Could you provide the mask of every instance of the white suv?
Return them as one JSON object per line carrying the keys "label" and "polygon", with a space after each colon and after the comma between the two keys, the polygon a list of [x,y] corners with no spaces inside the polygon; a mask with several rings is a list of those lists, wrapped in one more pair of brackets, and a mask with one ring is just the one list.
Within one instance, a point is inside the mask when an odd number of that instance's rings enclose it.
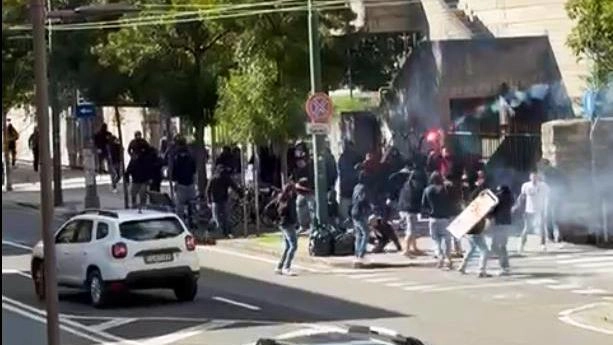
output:
{"label": "white suv", "polygon": [[[181,220],[173,213],[145,210],[86,210],[63,224],[55,235],[58,285],[86,289],[90,294],[92,305],[98,307],[104,305],[111,293],[135,289],[171,288],[180,301],[190,301],[195,298],[200,267],[194,237],[189,233]],[[31,270],[37,296],[42,299],[45,297],[43,264],[44,258],[42,241],[33,248]]]}

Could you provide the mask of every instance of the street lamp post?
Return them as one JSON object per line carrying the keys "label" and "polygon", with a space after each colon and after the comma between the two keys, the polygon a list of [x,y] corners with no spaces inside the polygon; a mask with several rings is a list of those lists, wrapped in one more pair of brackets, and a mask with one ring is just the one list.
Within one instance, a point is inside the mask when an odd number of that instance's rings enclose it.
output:
{"label": "street lamp post", "polygon": [[52,169],[49,142],[48,92],[47,67],[47,54],[45,42],[45,7],[44,0],[31,0],[31,14],[33,37],[35,85],[35,100],[38,126],[40,135],[39,152],[41,165],[40,170],[41,226],[43,245],[45,249],[44,274],[47,316],[47,345],[60,345],[57,286],[56,273],[56,258],[53,229],[51,227],[53,220],[53,198],[51,180]]}
{"label": "street lamp post", "polygon": [[[326,173],[325,169],[326,167],[323,156],[325,141],[325,134],[317,134],[313,133],[312,137],[314,156],[315,189],[316,203],[316,215],[320,224],[326,224],[328,220],[328,213],[326,197],[327,186]],[[308,0],[308,21],[309,43],[310,78],[311,88],[311,94],[322,91],[321,72],[321,62],[319,42],[319,30],[318,32],[319,22],[318,13],[313,10],[312,0]]]}

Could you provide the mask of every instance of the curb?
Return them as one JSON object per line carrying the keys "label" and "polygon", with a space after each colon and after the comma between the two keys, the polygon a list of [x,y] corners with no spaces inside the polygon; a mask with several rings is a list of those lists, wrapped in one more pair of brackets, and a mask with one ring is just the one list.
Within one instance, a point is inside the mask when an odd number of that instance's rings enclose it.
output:
{"label": "curb", "polygon": [[[64,207],[54,207],[54,217],[62,220],[66,220],[71,217],[78,213],[78,209],[72,209]],[[22,207],[36,210],[40,210],[40,204],[31,202],[15,201],[14,203],[18,206]]]}
{"label": "curb", "polygon": [[[273,257],[279,257],[281,254],[279,250],[269,248],[264,246],[228,243],[233,240],[227,240],[223,241],[217,241],[217,246],[227,249],[254,255],[265,255]],[[433,267],[437,264],[435,259],[423,262],[409,262],[393,263],[377,262],[363,263],[360,269],[402,268],[411,267]],[[298,255],[294,257],[294,261],[306,264],[315,264],[335,268],[354,268],[353,262],[330,262],[332,261],[322,257],[300,256]]]}

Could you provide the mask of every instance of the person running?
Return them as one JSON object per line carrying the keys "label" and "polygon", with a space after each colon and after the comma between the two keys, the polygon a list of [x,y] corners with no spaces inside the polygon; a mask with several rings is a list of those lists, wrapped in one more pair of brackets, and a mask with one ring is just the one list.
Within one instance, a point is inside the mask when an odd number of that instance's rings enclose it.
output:
{"label": "person running", "polygon": [[35,172],[38,172],[39,164],[39,131],[37,126],[35,126],[33,132],[30,136],[28,140],[28,144],[31,151],[32,151],[33,157],[33,168]]}
{"label": "person running", "polygon": [[186,140],[182,137],[176,137],[174,141],[174,146],[172,150],[171,165],[171,169],[170,174],[175,184],[175,201],[176,213],[190,225],[192,220],[186,218],[186,210],[196,195],[195,186],[196,163],[187,146]]}
{"label": "person running", "polygon": [[112,137],[112,134],[108,131],[108,127],[106,123],[103,123],[100,128],[98,132],[95,133],[94,138],[94,144],[96,148],[97,153],[98,165],[98,169],[99,173],[105,173],[105,161],[108,166],[109,170],[112,168],[110,166],[109,147]]}
{"label": "person running", "polygon": [[435,244],[435,254],[438,258],[438,268],[443,268],[447,260],[446,268],[450,269],[454,266],[451,257],[451,235],[447,230],[452,212],[452,206],[448,190],[444,184],[443,176],[438,172],[433,172],[430,177],[430,185],[424,191],[422,199],[422,207],[429,215],[429,221],[428,223],[430,235]]}
{"label": "person running", "polygon": [[369,236],[368,220],[371,210],[371,204],[369,199],[368,201],[366,186],[364,182],[365,176],[361,171],[358,183],[354,188],[352,199],[352,205],[351,214],[353,223],[355,239],[355,259],[354,266],[361,267],[363,259],[366,253]]}
{"label": "person running", "polygon": [[537,172],[530,173],[530,180],[522,185],[519,198],[524,204],[524,226],[521,235],[521,240],[518,249],[519,254],[523,253],[528,233],[537,231],[541,238],[541,247],[542,251],[546,251],[546,242],[547,238],[546,231],[546,227],[544,223],[547,206],[549,191],[547,184],[543,182]]}
{"label": "person running", "polygon": [[400,191],[399,196],[398,207],[401,219],[405,222],[405,248],[404,255],[410,257],[414,255],[423,255],[423,252],[417,248],[417,240],[418,236],[417,227],[417,223],[418,215],[421,209],[421,199],[427,182],[426,177],[422,171],[417,169],[413,166],[410,171],[405,182]]}
{"label": "person running", "polygon": [[236,185],[231,176],[231,171],[222,165],[216,165],[214,175],[209,182],[206,191],[206,195],[211,207],[213,221],[216,225],[217,229],[221,231],[224,236],[228,238],[233,238],[232,231],[229,220],[229,189],[233,190],[242,198],[243,194],[241,189]]}
{"label": "person running", "polygon": [[121,175],[121,171],[122,149],[121,143],[117,137],[112,136],[109,145],[109,168],[111,175],[111,184],[113,193],[117,193],[117,185],[122,176]]}
{"label": "person running", "polygon": [[7,119],[7,125],[5,134],[7,139],[7,149],[9,153],[12,168],[16,166],[16,157],[17,151],[16,146],[19,138],[19,134],[12,124],[10,119]]}
{"label": "person running", "polygon": [[276,273],[291,276],[296,276],[295,272],[291,270],[291,264],[298,245],[296,229],[297,222],[296,203],[296,193],[294,185],[291,183],[287,183],[278,198],[277,212],[279,216],[279,225],[283,238],[283,243],[284,247],[281,258],[275,270]]}
{"label": "person running", "polygon": [[[464,257],[462,262],[458,270],[461,274],[466,274],[466,269],[469,262],[476,254],[478,250],[480,254],[479,263],[479,270],[478,277],[482,278],[491,276],[486,272],[487,260],[489,252],[488,246],[483,235],[486,225],[486,219],[484,218],[468,231],[464,237],[469,241],[469,249]],[[485,189],[485,185],[482,184],[474,190],[471,196],[471,201],[477,198]]]}
{"label": "person running", "polygon": [[509,258],[507,249],[508,235],[513,231],[512,218],[512,208],[514,204],[514,198],[511,189],[505,185],[497,186],[496,195],[499,201],[499,202],[491,213],[492,229],[491,228],[492,236],[491,252],[497,255],[501,271],[500,275],[508,275],[510,272]]}

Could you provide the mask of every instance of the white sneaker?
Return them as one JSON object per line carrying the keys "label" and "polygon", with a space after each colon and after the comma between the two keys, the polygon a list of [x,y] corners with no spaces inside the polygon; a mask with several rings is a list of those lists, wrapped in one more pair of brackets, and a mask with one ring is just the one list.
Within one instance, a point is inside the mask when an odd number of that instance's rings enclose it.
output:
{"label": "white sneaker", "polygon": [[509,276],[510,274],[510,270],[508,269],[505,269],[501,270],[498,274],[498,276]]}
{"label": "white sneaker", "polygon": [[274,273],[275,271],[275,274],[281,275],[283,273],[282,269],[278,268],[275,268]]}
{"label": "white sneaker", "polygon": [[541,245],[541,251],[543,252],[547,252],[547,248],[546,245]]}
{"label": "white sneaker", "polygon": [[297,274],[293,271],[290,269],[284,269],[282,273],[283,275],[292,276],[296,276]]}

